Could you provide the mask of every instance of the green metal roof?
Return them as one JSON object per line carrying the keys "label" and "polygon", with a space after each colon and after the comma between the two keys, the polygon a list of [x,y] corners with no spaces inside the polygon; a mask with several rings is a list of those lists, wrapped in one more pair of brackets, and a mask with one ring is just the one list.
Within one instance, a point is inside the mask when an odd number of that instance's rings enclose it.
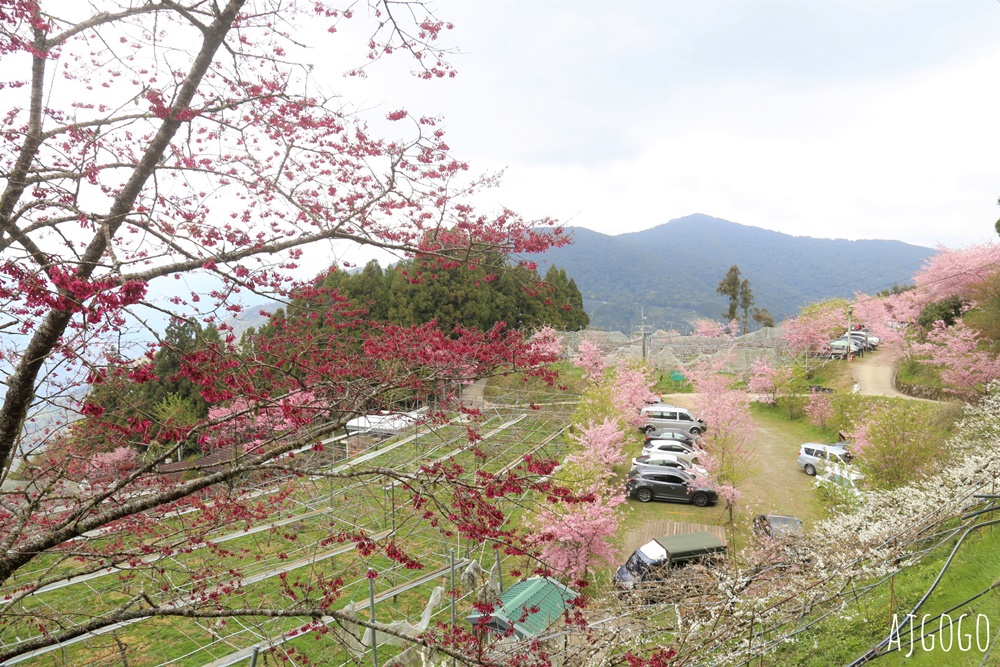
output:
{"label": "green metal roof", "polygon": [[661,545],[668,553],[672,562],[691,559],[700,556],[725,551],[726,545],[718,537],[707,531],[700,531],[691,533],[679,534],[658,538],[654,540]]}
{"label": "green metal roof", "polygon": [[[569,601],[575,598],[580,594],[548,577],[537,577],[516,583],[501,594],[498,605],[486,627],[501,633],[513,625],[515,637],[530,638],[537,637],[560,618],[569,605]],[[478,612],[469,615],[466,619],[475,626],[481,616]],[[525,610],[536,607],[539,611],[525,615]]]}

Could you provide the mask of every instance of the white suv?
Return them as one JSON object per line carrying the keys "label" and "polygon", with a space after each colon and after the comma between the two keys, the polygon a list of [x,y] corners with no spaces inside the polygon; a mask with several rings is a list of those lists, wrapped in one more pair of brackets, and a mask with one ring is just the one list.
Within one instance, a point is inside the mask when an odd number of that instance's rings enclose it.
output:
{"label": "white suv", "polygon": [[806,474],[812,476],[816,475],[817,471],[825,469],[828,463],[849,464],[852,458],[848,449],[843,445],[833,445],[813,443],[805,443],[800,448],[797,463],[798,467],[804,470]]}

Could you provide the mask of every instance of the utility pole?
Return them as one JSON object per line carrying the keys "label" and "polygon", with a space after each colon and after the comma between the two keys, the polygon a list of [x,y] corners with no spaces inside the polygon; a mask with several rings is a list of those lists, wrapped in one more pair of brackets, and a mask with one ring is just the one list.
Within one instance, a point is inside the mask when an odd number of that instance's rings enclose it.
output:
{"label": "utility pole", "polygon": [[846,338],[847,338],[846,344],[847,356],[849,362],[852,361],[852,352],[851,345],[852,343],[850,333],[852,329],[851,320],[853,312],[853,306],[848,306],[848,322]]}
{"label": "utility pole", "polygon": [[642,347],[642,358],[644,362],[647,357],[646,332],[645,320],[644,311],[644,306],[641,310],[641,325]]}
{"label": "utility pole", "polygon": [[647,356],[646,325],[645,324],[646,319],[644,313],[644,307],[640,307],[640,319],[641,323],[639,327],[642,344],[642,358],[645,362]]}

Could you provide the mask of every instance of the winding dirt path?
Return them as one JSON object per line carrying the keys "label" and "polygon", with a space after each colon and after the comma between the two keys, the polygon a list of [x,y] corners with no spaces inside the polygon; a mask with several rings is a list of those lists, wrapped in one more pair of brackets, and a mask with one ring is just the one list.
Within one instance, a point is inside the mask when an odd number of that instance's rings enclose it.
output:
{"label": "winding dirt path", "polygon": [[880,350],[873,353],[869,353],[862,357],[856,357],[850,362],[852,374],[858,390],[861,395],[912,398],[896,390],[894,386],[894,379],[898,362],[898,356],[887,350]]}

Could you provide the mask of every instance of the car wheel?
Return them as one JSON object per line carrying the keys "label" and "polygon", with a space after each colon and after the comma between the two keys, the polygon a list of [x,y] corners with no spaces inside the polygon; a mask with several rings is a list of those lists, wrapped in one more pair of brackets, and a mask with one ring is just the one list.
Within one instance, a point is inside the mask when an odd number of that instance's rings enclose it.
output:
{"label": "car wheel", "polygon": [[692,504],[698,507],[703,507],[707,506],[709,502],[709,498],[706,493],[698,492],[693,495],[691,499]]}
{"label": "car wheel", "polygon": [[815,476],[816,472],[816,468],[811,464],[805,464],[804,469],[805,473],[810,476]]}
{"label": "car wheel", "polygon": [[653,495],[650,489],[643,488],[636,491],[635,496],[640,502],[649,502],[653,499]]}
{"label": "car wheel", "polygon": [[656,428],[650,425],[648,425],[644,427],[643,426],[642,431],[647,435],[648,435],[654,432]]}
{"label": "car wheel", "polygon": [[696,436],[700,435],[703,431],[698,427],[692,427],[689,432],[693,435]]}

